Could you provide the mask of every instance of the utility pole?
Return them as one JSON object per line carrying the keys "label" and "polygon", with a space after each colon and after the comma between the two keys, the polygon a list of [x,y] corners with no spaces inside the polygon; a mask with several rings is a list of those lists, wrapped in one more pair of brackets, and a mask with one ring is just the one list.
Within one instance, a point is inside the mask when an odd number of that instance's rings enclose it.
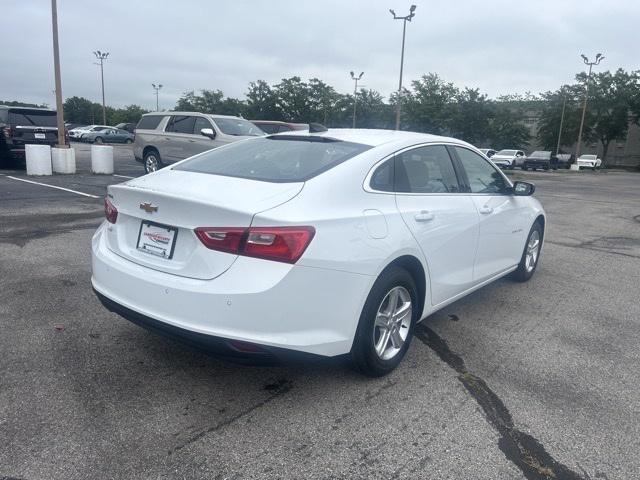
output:
{"label": "utility pole", "polygon": [[400,117],[401,113],[402,91],[402,82],[403,72],[404,54],[405,44],[406,26],[407,22],[411,22],[413,17],[415,16],[416,5],[411,5],[409,14],[405,16],[397,16],[392,8],[389,10],[392,15],[394,20],[403,20],[403,26],[402,47],[401,54],[400,71],[398,92],[396,112],[396,124],[395,129],[398,130],[400,129]]}
{"label": "utility pole", "polygon": [[57,121],[58,139],[57,148],[66,148],[64,117],[62,97],[59,51],[57,14],[57,0],[52,0],[51,4],[52,8],[52,23],[53,45],[54,65],[55,87]]}
{"label": "utility pole", "polygon": [[354,97],[353,118],[353,123],[352,128],[354,128],[355,130],[356,124],[356,114],[357,96],[357,92],[358,82],[362,77],[364,73],[365,72],[361,72],[359,76],[355,76],[354,72],[352,70],[350,73],[352,80],[354,80],[355,84],[354,89]]}
{"label": "utility pole", "polygon": [[556,152],[556,157],[559,153],[559,152],[561,144],[561,139],[562,131],[564,120],[566,104],[566,92],[563,87],[563,101],[561,117],[560,122]]}
{"label": "utility pole", "polygon": [[106,111],[105,100],[104,85],[103,64],[104,60],[106,60],[109,54],[108,52],[101,52],[98,50],[93,52],[96,57],[100,62],[101,76],[102,98],[103,125],[106,125]]}
{"label": "utility pole", "polygon": [[592,67],[599,64],[605,57],[600,53],[598,53],[595,58],[594,62],[590,62],[588,58],[583,54],[581,54],[584,63],[589,66],[588,76],[587,76],[585,88],[585,95],[584,99],[582,115],[581,120],[575,155],[576,159],[576,163],[574,164],[577,170],[577,160],[580,154],[582,139],[583,130],[586,112],[590,78],[592,71]]}
{"label": "utility pole", "polygon": [[156,97],[156,111],[159,111],[159,91],[163,86],[162,84],[158,84],[158,85],[152,83],[152,87],[154,88]]}

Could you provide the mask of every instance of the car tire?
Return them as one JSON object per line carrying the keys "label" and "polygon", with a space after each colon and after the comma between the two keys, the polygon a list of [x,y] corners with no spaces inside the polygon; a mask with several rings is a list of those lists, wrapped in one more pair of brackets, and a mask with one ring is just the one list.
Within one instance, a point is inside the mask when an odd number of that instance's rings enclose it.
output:
{"label": "car tire", "polygon": [[97,137],[95,138],[93,143],[98,144],[102,144],[104,143],[102,138],[101,137]]}
{"label": "car tire", "polygon": [[520,282],[526,282],[533,276],[539,262],[541,251],[543,235],[543,228],[541,223],[538,219],[531,228],[526,241],[520,263],[515,271],[510,275],[514,280]]}
{"label": "car tire", "polygon": [[134,142],[130,139],[126,139],[125,142],[127,144],[131,144]]}
{"label": "car tire", "polygon": [[150,150],[145,153],[143,158],[143,162],[145,173],[151,173],[163,168],[164,165],[161,161],[159,153],[155,150]]}
{"label": "car tire", "polygon": [[361,314],[351,350],[351,360],[356,369],[365,375],[373,377],[383,376],[394,370],[402,360],[411,342],[414,327],[420,313],[416,284],[409,272],[401,267],[391,266],[385,270],[375,282],[368,296]]}

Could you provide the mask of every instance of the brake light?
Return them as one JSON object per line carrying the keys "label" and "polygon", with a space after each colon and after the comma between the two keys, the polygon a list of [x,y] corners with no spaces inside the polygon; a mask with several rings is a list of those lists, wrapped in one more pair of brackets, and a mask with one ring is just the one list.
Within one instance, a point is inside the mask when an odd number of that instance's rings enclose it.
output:
{"label": "brake light", "polygon": [[117,209],[116,208],[110,201],[107,197],[105,197],[104,202],[105,217],[109,223],[115,224],[117,219],[118,213]]}
{"label": "brake light", "polygon": [[308,226],[301,227],[257,227],[244,229],[238,228],[200,227],[195,229],[196,235],[207,248],[234,254],[290,263],[295,263],[303,254],[315,234],[315,228]]}
{"label": "brake light", "polygon": [[8,139],[9,138],[11,138],[12,134],[12,128],[9,126],[5,126],[3,129],[4,136]]}

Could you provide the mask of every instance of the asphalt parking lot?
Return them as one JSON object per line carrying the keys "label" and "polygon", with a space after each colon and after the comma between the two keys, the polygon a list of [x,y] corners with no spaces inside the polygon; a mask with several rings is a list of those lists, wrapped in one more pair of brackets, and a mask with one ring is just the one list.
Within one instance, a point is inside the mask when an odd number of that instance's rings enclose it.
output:
{"label": "asphalt parking lot", "polygon": [[[148,332],[105,310],[93,295],[90,284],[90,238],[103,217],[102,200],[106,186],[144,173],[127,146],[116,146],[116,176],[89,175],[88,146],[80,145],[77,152],[78,175],[32,178],[14,170],[0,171],[0,479],[186,479],[311,478],[315,479],[466,478],[491,479],[628,479],[640,477],[640,387],[637,380],[640,369],[640,174],[616,172],[515,172],[515,176],[533,181],[548,215],[545,249],[536,276],[524,285],[501,279],[424,320],[401,367],[384,379],[363,378],[338,361],[268,367],[242,366],[224,362]],[[69,189],[73,192],[27,182],[23,179]]]}

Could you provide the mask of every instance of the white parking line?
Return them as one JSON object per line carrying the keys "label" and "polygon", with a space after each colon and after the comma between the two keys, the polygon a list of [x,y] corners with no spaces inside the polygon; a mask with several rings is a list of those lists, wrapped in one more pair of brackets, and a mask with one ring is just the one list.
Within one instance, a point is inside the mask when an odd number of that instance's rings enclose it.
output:
{"label": "white parking line", "polygon": [[131,179],[136,178],[136,177],[121,175],[117,174],[113,174],[114,177],[117,177]]}
{"label": "white parking line", "polygon": [[86,193],[65,188],[57,186],[47,184],[33,181],[19,178],[8,175],[3,175],[9,178],[15,180],[33,184],[47,187],[51,188],[65,191],[92,198],[101,198],[98,196]]}

